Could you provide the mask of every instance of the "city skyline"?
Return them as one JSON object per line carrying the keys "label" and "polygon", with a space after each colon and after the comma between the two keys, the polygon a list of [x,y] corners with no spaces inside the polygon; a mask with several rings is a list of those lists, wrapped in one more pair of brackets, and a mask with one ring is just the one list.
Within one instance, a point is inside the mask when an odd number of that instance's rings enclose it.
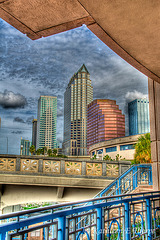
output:
{"label": "city skyline", "polygon": [[118,56],[112,51],[84,26],[73,30],[35,41],[32,41],[18,31],[1,20],[0,23],[1,34],[0,49],[1,53],[0,80],[1,91],[0,92],[0,103],[2,123],[0,146],[0,153],[6,153],[6,145],[8,137],[9,152],[18,153],[20,138],[22,137],[31,141],[32,135],[32,121],[37,115],[37,102],[40,95],[52,95],[57,96],[58,103],[57,130],[57,138],[62,144],[63,134],[63,96],[68,80],[84,62],[90,73],[93,85],[93,99],[104,98],[115,99],[125,115],[127,111],[126,103],[137,98],[141,98],[148,93],[148,85],[147,78],[142,74],[136,70]]}

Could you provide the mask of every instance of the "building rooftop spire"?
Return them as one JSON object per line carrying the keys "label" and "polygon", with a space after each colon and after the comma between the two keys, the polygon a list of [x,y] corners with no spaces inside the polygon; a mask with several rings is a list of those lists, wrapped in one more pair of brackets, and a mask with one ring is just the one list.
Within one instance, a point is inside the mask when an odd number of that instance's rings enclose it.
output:
{"label": "building rooftop spire", "polygon": [[79,72],[85,72],[89,74],[89,73],[84,63],[82,66],[78,71]]}

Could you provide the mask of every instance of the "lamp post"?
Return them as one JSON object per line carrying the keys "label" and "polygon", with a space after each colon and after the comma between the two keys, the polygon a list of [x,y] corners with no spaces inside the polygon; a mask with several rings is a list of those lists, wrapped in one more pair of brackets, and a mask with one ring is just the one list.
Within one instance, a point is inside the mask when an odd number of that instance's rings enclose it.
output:
{"label": "lamp post", "polygon": [[21,151],[20,155],[22,155],[23,144],[22,146],[21,144]]}
{"label": "lamp post", "polygon": [[100,160],[103,160],[103,150],[98,150],[97,153],[97,158],[99,158],[98,154],[102,154],[102,159]]}
{"label": "lamp post", "polygon": [[96,159],[100,158],[99,157],[98,153],[100,152],[98,150],[97,152]]}
{"label": "lamp post", "polygon": [[8,153],[8,137],[6,137],[7,141],[7,155]]}

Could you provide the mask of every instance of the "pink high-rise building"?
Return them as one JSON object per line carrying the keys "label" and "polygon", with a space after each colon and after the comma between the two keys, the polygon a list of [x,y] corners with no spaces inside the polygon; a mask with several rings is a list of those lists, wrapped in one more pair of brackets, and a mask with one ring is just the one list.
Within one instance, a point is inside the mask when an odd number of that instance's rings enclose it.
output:
{"label": "pink high-rise building", "polygon": [[125,115],[123,115],[121,110],[120,110],[118,105],[116,105],[116,101],[115,100],[103,99],[96,99],[91,102],[88,106],[87,127],[87,149],[93,144],[103,141],[125,136]]}

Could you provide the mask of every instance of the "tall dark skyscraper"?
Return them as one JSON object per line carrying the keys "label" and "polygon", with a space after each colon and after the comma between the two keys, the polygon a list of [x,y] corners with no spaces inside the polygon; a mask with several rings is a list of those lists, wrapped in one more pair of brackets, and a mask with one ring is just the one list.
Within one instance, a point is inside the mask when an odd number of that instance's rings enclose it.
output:
{"label": "tall dark skyscraper", "polygon": [[85,65],[83,64],[81,68],[79,69],[77,73],[74,74],[70,80],[65,92],[64,97],[64,135],[63,150],[64,154],[69,155],[81,155],[79,156],[87,155],[87,105],[92,102],[93,98],[93,88],[91,85],[90,75]]}
{"label": "tall dark skyscraper", "polygon": [[33,119],[32,124],[32,145],[34,145],[36,149],[36,144],[37,132],[37,119]]}
{"label": "tall dark skyscraper", "polygon": [[128,104],[129,125],[129,135],[143,134],[146,133],[150,132],[150,128],[149,113],[149,103],[148,99],[135,99],[135,100],[129,103]]}

